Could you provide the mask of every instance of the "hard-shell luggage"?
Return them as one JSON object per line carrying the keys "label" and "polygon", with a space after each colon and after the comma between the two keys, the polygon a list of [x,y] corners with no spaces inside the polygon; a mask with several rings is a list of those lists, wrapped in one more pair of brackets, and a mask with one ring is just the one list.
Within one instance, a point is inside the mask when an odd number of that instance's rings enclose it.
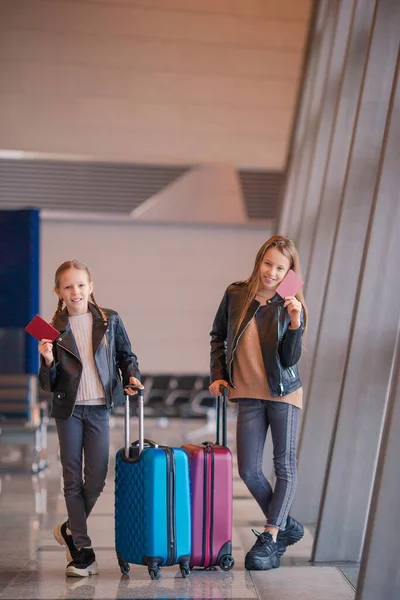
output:
{"label": "hard-shell luggage", "polygon": [[[192,550],[190,566],[211,567],[218,565],[222,569],[228,571],[234,566],[234,560],[232,556],[232,517],[233,494],[232,457],[230,450],[226,446],[226,388],[223,388],[223,395],[217,398],[217,432],[216,443],[206,442],[200,445],[186,444],[182,446],[189,456],[192,505]],[[222,444],[220,444],[220,437],[221,409],[222,411]]]}
{"label": "hard-shell luggage", "polygon": [[117,451],[115,466],[115,544],[119,566],[123,575],[130,571],[129,563],[147,565],[151,579],[159,579],[161,566],[179,564],[182,576],[186,577],[190,574],[189,562],[191,551],[191,517],[188,456],[182,449],[163,446],[159,446],[153,441],[144,439],[143,430],[143,389],[138,389],[139,412],[139,441],[129,445],[129,396],[126,396],[125,413],[125,447]]}

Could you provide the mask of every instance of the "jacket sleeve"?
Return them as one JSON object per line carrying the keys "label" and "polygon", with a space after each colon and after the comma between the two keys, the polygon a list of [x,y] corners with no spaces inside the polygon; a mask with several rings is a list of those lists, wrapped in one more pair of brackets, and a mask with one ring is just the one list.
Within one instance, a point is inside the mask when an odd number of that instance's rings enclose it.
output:
{"label": "jacket sleeve", "polygon": [[39,383],[41,388],[45,391],[51,392],[54,390],[57,380],[58,376],[58,372],[57,363],[58,362],[56,345],[57,344],[53,343],[53,350],[54,360],[53,364],[50,368],[46,366],[44,360],[42,356],[40,356],[40,367],[38,377]]}
{"label": "jacket sleeve", "polygon": [[279,348],[279,355],[282,366],[287,367],[293,367],[300,359],[302,351],[302,343],[304,328],[304,313],[302,310],[301,315],[301,326],[295,330],[290,329],[290,322]]}
{"label": "jacket sleeve", "polygon": [[123,386],[129,385],[129,378],[134,377],[140,380],[140,374],[137,356],[132,351],[131,344],[124,325],[119,315],[116,315],[115,347],[115,349],[117,366],[120,370],[122,374]]}
{"label": "jacket sleeve", "polygon": [[216,380],[221,379],[228,380],[228,376],[226,360],[227,319],[228,312],[227,299],[227,293],[226,291],[217,311],[210,334],[211,338],[210,373],[210,377],[211,383]]}

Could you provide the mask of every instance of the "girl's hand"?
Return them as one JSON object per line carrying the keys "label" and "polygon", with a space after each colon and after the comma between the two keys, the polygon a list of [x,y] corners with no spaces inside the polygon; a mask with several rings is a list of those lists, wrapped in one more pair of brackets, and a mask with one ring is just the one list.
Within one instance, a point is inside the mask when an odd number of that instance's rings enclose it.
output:
{"label": "girl's hand", "polygon": [[287,308],[291,321],[290,329],[296,329],[300,328],[301,324],[300,317],[301,315],[302,305],[295,296],[287,296],[285,298],[284,307]]}
{"label": "girl's hand", "polygon": [[39,353],[43,356],[45,364],[49,369],[52,365],[54,360],[53,349],[53,344],[51,340],[47,339],[42,339],[39,343],[38,347]]}
{"label": "girl's hand", "polygon": [[209,386],[209,390],[212,395],[217,396],[221,395],[221,386],[228,388],[229,386],[228,382],[225,380],[219,379],[221,380],[216,380]]}
{"label": "girl's hand", "polygon": [[[131,385],[136,387],[143,388],[144,387],[138,379],[134,377],[130,377],[129,382]],[[125,387],[124,390],[128,395],[133,395],[137,394],[137,390],[134,390],[129,387]]]}

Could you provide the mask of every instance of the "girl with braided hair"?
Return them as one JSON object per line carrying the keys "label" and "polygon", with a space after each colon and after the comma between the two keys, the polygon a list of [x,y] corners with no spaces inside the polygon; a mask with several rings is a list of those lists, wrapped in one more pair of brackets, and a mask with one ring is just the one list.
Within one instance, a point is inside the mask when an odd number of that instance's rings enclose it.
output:
{"label": "girl with braided hair", "polygon": [[54,289],[59,299],[57,308],[51,323],[60,332],[55,341],[42,339],[39,344],[41,359],[39,381],[42,388],[53,393],[51,415],[55,420],[59,442],[64,484],[64,494],[68,516],[68,520],[58,525],[53,532],[56,541],[65,546],[68,562],[65,575],[77,577],[90,575],[98,572],[95,556],[87,530],[87,519],[104,487],[107,473],[109,454],[109,413],[111,408],[124,403],[124,390],[131,395],[137,392],[129,386],[141,386],[137,357],[132,351],[130,342],[121,318],[115,311],[99,307],[93,295],[93,284],[88,267],[75,260],[63,262],[56,272]]}

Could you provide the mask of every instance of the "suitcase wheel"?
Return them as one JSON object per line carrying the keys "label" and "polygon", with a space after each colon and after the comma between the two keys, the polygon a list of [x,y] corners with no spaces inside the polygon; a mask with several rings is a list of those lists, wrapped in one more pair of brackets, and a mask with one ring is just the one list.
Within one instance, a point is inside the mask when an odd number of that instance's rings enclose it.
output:
{"label": "suitcase wheel", "polygon": [[130,567],[129,563],[120,558],[121,557],[117,554],[118,563],[121,571],[122,575],[128,575],[130,571]]}
{"label": "suitcase wheel", "polygon": [[159,566],[157,565],[152,565],[151,567],[149,566],[148,570],[151,580],[159,580],[161,577],[161,570]]}
{"label": "suitcase wheel", "polygon": [[130,571],[130,567],[128,563],[122,563],[118,566],[120,566],[121,574],[124,575],[128,575]]}
{"label": "suitcase wheel", "polygon": [[183,578],[187,578],[190,574],[190,568],[188,563],[186,563],[180,566],[180,568],[181,574]]}
{"label": "suitcase wheel", "polygon": [[220,560],[219,562],[219,566],[222,570],[227,571],[231,570],[233,567],[235,563],[233,556],[229,555],[223,555]]}

